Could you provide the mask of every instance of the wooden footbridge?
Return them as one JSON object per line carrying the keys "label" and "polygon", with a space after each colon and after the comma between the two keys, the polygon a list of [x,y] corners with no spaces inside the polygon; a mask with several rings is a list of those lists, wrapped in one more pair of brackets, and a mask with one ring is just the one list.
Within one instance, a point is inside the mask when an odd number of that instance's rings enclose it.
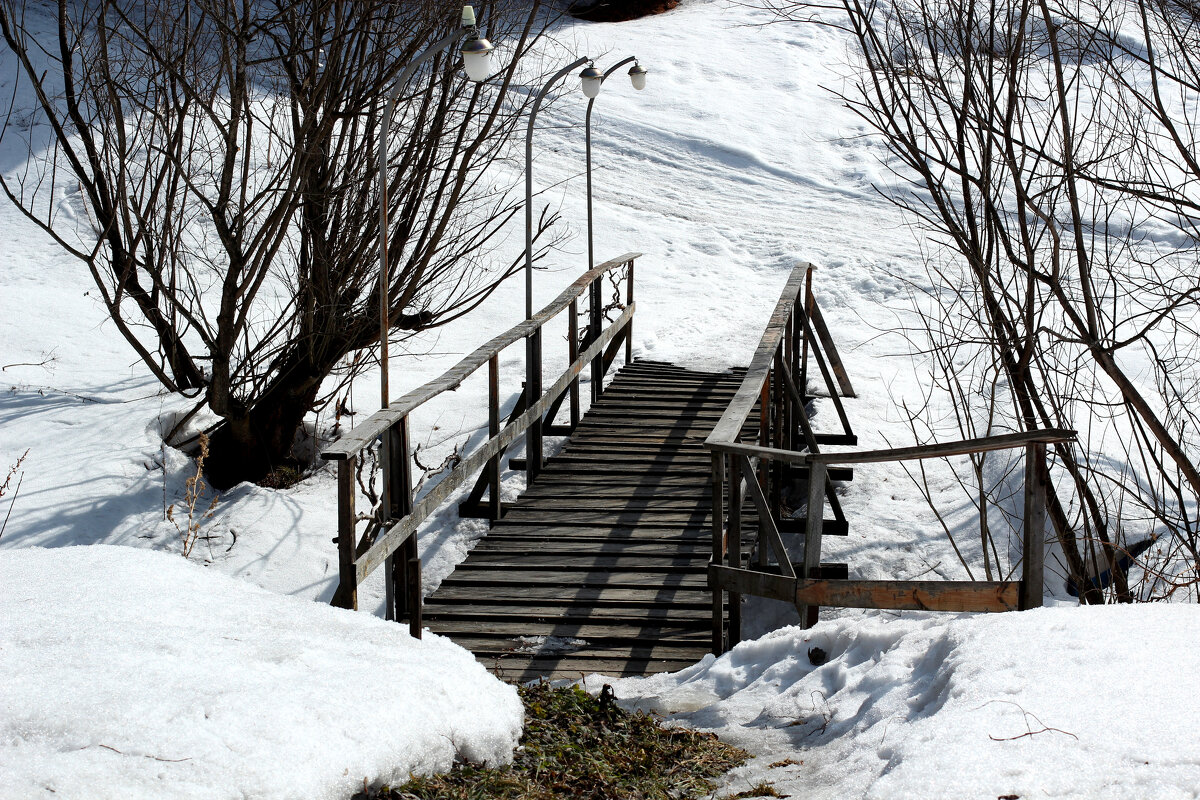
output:
{"label": "wooden footbridge", "polygon": [[[682,668],[740,641],[741,595],[752,594],[795,603],[805,624],[815,624],[820,606],[998,612],[1041,605],[1046,444],[1072,439],[1072,431],[1040,431],[892,450],[824,452],[858,445],[843,399],[855,395],[813,291],[810,264],[791,273],[749,367],[720,373],[698,372],[665,363],[632,360],[634,253],[591,269],[536,316],[493,339],[438,379],[389,404],[327,449],[323,457],[339,462],[339,586],[333,604],[356,609],[358,585],[376,568],[384,568],[387,617],[408,622],[415,637],[424,629],[453,639],[506,679],[577,678],[583,674],[634,675]],[[1025,554],[1020,581],[851,581],[848,565],[821,561],[822,537],[846,535],[849,526],[836,487],[853,478],[853,464],[947,456],[1007,448],[1026,449]],[[408,424],[412,411],[487,366],[489,388],[488,439],[429,490],[414,498]],[[423,596],[417,544],[420,524],[473,478],[458,513],[490,519],[491,531],[429,597]],[[535,365],[533,387],[523,387],[503,422],[498,354],[520,342]],[[566,314],[570,364],[548,389],[541,390],[541,335],[547,322]],[[381,496],[369,513],[359,514],[356,475],[367,453],[386,466]],[[811,384],[820,388],[837,414],[835,430],[817,430],[813,425]],[[524,469],[529,485],[518,501],[502,503],[501,480],[504,469]],[[543,461],[544,435],[569,437],[560,452]],[[590,369],[591,406],[582,414],[579,375]],[[524,438],[526,458],[510,458],[506,451]],[[803,547],[788,549],[783,534],[803,534]],[[625,365],[610,373],[623,349]]]}

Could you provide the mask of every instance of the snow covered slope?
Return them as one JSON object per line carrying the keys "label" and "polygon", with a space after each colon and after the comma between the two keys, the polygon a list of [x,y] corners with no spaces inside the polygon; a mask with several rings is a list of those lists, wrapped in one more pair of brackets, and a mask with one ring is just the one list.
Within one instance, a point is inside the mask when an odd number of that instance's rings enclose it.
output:
{"label": "snow covered slope", "polygon": [[338,800],[369,783],[404,781],[409,773],[444,771],[458,758],[507,764],[523,727],[523,707],[514,688],[492,677],[468,652],[437,636],[413,641],[406,629],[366,615],[334,609],[265,591],[170,555],[120,547],[11,548],[0,555],[0,798],[121,798],[304,798]]}
{"label": "snow covered slope", "polygon": [[[727,789],[731,794],[768,780],[781,795],[807,799],[862,797],[883,800],[943,798],[991,800],[998,797],[1168,800],[1197,797],[1200,792],[1200,702],[1188,677],[1200,672],[1200,614],[1189,604],[1047,609],[997,615],[909,614],[821,624],[808,631],[787,627],[678,674],[615,682],[616,694],[634,705],[668,713],[678,722],[717,732],[722,739],[753,751],[759,758],[729,776]],[[813,648],[824,650],[829,660],[816,667],[808,655]]]}

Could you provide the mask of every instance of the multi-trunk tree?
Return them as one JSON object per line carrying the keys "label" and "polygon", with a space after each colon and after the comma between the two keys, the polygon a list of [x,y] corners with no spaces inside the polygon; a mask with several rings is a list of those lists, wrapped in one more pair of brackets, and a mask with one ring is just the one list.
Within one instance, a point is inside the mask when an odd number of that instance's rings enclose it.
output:
{"label": "multi-trunk tree", "polygon": [[[58,0],[51,14],[15,0],[0,3],[0,34],[21,65],[16,98],[0,137],[28,136],[29,158],[23,169],[0,177],[7,196],[87,268],[117,329],[164,388],[195,396],[217,416],[207,468],[216,486],[257,479],[293,461],[293,444],[305,416],[319,403],[329,375],[367,363],[351,356],[379,339],[377,147],[383,105],[404,65],[459,24],[443,3],[378,0],[181,0]],[[507,154],[509,136],[520,122],[525,96],[510,90],[544,24],[536,3],[489,0],[476,4],[479,21],[489,37],[504,41],[507,58],[499,73],[483,85],[465,79],[456,47],[431,60],[404,88],[390,130],[388,207],[390,280],[386,286],[392,329],[400,335],[447,323],[479,304],[521,259],[497,264],[493,252],[500,230],[522,207],[510,171],[489,169]]]}

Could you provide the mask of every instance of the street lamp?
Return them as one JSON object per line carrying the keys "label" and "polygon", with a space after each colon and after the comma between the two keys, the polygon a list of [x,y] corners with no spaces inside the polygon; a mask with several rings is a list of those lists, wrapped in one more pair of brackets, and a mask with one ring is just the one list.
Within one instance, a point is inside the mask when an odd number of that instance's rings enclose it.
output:
{"label": "street lamp", "polygon": [[[576,68],[586,64],[590,65],[579,75],[586,96],[593,98],[598,94],[603,77],[588,57],[584,56],[561,69],[548,80],[535,98],[528,121],[526,143],[525,242],[526,308],[526,319],[531,320],[533,316],[533,260],[532,141],[535,122],[541,104],[551,86]],[[526,339],[526,395],[527,407],[532,407],[541,395],[541,330],[536,328]],[[536,421],[526,431],[526,470],[527,482],[531,484],[542,467],[542,432],[540,422]]]}
{"label": "street lamp", "polygon": [[[596,75],[595,91],[588,95],[590,99],[587,107],[585,120],[586,164],[586,202],[587,224],[588,262],[589,270],[595,267],[594,249],[591,126],[592,108],[600,86],[606,78],[626,63],[634,62],[628,73],[635,91],[645,89],[647,70],[638,63],[636,57],[630,56],[618,62],[601,74],[598,70],[591,68]],[[601,299],[598,287],[593,285],[590,295],[590,313],[591,329],[587,339],[591,340],[599,334],[599,323],[601,315]],[[598,357],[591,364],[591,396],[593,404],[599,399],[602,381],[602,360]]]}
{"label": "street lamp", "polygon": [[[390,273],[388,253],[388,136],[395,107],[402,91],[411,77],[422,64],[468,35],[460,50],[468,77],[475,82],[481,82],[491,75],[491,54],[494,48],[478,31],[472,6],[463,6],[461,27],[430,46],[407,65],[397,79],[388,98],[378,133],[379,257],[380,360],[381,364],[381,409],[389,406],[388,357],[390,286]],[[393,482],[398,476],[403,483],[407,470],[399,476],[393,474],[393,455],[408,459],[407,433],[403,433],[399,442],[392,442],[392,435],[383,435],[381,445],[382,490],[380,522],[386,524],[395,514],[402,515],[409,512],[410,493],[407,486],[403,486],[398,499]],[[397,619],[396,553],[387,558],[385,570],[385,615],[388,620]],[[413,562],[419,558],[414,537],[406,543],[405,558]],[[419,615],[414,613],[412,624],[414,638],[420,638]],[[392,450],[397,444],[402,453],[393,454]],[[419,593],[415,600],[419,607]]]}
{"label": "street lamp", "polygon": [[429,47],[408,64],[397,79],[390,94],[379,129],[378,148],[379,171],[378,182],[380,201],[379,231],[380,281],[380,316],[381,408],[387,408],[389,401],[388,374],[388,342],[389,326],[390,276],[387,247],[388,237],[387,169],[388,161],[388,135],[395,107],[401,93],[410,78],[423,63],[460,40],[469,33],[470,37],[460,48],[466,73],[472,81],[481,82],[491,75],[491,55],[494,47],[478,33],[473,6],[465,5],[463,9],[461,27]]}

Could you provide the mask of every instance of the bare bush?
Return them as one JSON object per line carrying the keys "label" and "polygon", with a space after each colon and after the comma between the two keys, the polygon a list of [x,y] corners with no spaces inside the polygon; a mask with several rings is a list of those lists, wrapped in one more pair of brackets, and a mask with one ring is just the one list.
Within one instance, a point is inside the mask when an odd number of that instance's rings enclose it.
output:
{"label": "bare bush", "polygon": [[[1194,115],[1200,87],[1200,21],[1192,5],[1169,0],[1138,0],[1121,4],[1084,0],[899,0],[865,3],[849,0],[830,4],[790,3],[775,7],[785,17],[835,26],[850,33],[861,70],[843,99],[885,142],[897,181],[885,191],[929,232],[929,282],[916,305],[922,322],[909,331],[916,347],[929,355],[938,402],[926,403],[919,424],[928,436],[947,428],[971,435],[1045,427],[1078,428],[1082,447],[1057,446],[1051,454],[1049,516],[1057,536],[1064,578],[1088,602],[1157,598],[1185,586],[1192,599],[1200,560],[1196,517],[1200,486],[1197,452],[1200,287],[1195,279],[1200,258],[1200,119]],[[1128,555],[1159,536],[1143,560],[1149,568],[1134,588],[1124,581]],[[963,480],[972,495],[986,490],[976,474]]]}

